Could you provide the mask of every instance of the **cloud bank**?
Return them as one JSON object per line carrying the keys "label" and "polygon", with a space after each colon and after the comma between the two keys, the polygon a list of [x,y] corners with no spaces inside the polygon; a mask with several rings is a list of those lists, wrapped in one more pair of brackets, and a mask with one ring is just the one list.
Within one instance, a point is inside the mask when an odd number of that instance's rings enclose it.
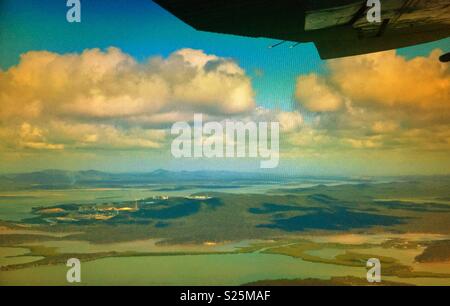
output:
{"label": "cloud bank", "polygon": [[298,78],[295,95],[299,108],[313,116],[309,132],[293,138],[291,142],[299,144],[304,143],[316,147],[333,146],[334,150],[353,149],[363,149],[372,150],[376,149],[422,151],[438,151],[447,152],[450,148],[450,66],[438,61],[441,50],[435,50],[429,56],[407,59],[391,51],[327,61],[326,73],[305,75]]}
{"label": "cloud bank", "polygon": [[19,64],[5,71],[0,71],[0,127],[3,144],[12,147],[35,149],[59,150],[71,147],[84,148],[88,147],[115,148],[157,148],[162,145],[166,127],[178,120],[191,120],[193,112],[198,112],[213,116],[232,116],[250,113],[255,109],[254,93],[250,79],[234,60],[206,54],[202,50],[185,49],[179,50],[171,54],[166,58],[156,56],[140,63],[117,48],[110,48],[105,51],[97,49],[86,50],[80,54],[60,54],[43,51],[33,51],[23,54]]}

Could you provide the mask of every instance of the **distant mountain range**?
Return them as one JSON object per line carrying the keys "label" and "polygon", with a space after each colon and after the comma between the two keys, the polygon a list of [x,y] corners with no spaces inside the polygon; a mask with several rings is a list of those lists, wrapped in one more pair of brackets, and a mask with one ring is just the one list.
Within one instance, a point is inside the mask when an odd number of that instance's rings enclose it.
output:
{"label": "distant mountain range", "polygon": [[13,189],[36,188],[42,189],[51,188],[68,188],[92,186],[107,186],[111,187],[144,185],[162,183],[191,183],[196,184],[200,183],[237,182],[243,182],[247,181],[258,182],[265,182],[283,179],[287,178],[284,176],[259,173],[254,173],[223,171],[184,171],[176,172],[160,169],[151,172],[141,173],[111,173],[92,170],[82,171],[46,170],[27,173],[8,174],[0,175],[0,189]]}
{"label": "distant mountain range", "polygon": [[[393,177],[387,178],[367,178],[328,176],[294,175],[296,174],[285,175],[265,172],[254,173],[250,172],[216,171],[170,171],[162,169],[148,172],[112,173],[93,170],[77,171],[53,170],[46,170],[26,173],[4,174],[0,174],[0,190],[37,189],[53,189],[84,188],[88,187],[95,188],[133,187],[168,184],[179,185],[193,185],[207,187],[209,185],[213,186],[224,185],[228,186],[233,185],[262,184],[286,182],[303,182],[301,183],[324,181],[342,181],[358,183],[363,183],[394,179]],[[410,181],[415,179],[426,180],[441,180],[450,181],[450,176],[411,176],[407,177],[396,177],[395,179],[406,180]]]}

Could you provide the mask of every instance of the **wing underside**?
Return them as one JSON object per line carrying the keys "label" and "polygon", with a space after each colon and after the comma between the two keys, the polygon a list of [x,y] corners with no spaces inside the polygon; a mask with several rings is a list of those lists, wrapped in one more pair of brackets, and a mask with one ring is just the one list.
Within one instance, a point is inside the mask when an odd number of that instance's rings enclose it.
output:
{"label": "wing underside", "polygon": [[446,0],[382,0],[381,11],[382,23],[369,23],[366,17],[368,9],[367,1],[345,0],[189,0],[154,0],[154,1],[197,30],[253,37],[263,37],[296,42],[314,42],[322,59],[326,59],[361,54],[409,46],[445,38],[450,36],[450,2]]}

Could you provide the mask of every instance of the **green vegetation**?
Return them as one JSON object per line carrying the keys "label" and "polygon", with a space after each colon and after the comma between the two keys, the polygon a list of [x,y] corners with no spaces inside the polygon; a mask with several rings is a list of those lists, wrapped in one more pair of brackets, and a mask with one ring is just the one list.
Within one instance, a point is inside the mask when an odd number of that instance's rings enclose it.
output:
{"label": "green vegetation", "polygon": [[[383,275],[388,276],[396,276],[404,278],[422,277],[427,278],[450,278],[450,274],[440,273],[421,272],[415,271],[410,267],[399,263],[396,259],[389,257],[370,254],[365,254],[347,251],[343,254],[331,259],[324,258],[308,254],[308,251],[313,250],[319,250],[323,248],[332,246],[336,248],[342,248],[342,245],[319,244],[307,241],[299,243],[292,243],[287,245],[267,248],[262,251],[264,253],[285,255],[303,259],[303,260],[318,263],[339,265],[353,267],[359,267],[364,266],[369,259],[375,257],[379,259],[383,268]],[[350,248],[347,244],[344,248]]]}
{"label": "green vegetation", "polygon": [[329,280],[315,279],[307,278],[309,279],[291,279],[269,280],[263,280],[250,283],[244,284],[244,286],[410,286],[412,285],[396,282],[388,281],[384,281],[380,283],[368,283],[366,279],[354,277],[346,276],[348,277],[333,277]]}
{"label": "green vegetation", "polygon": [[424,252],[416,257],[416,261],[424,263],[429,262],[450,262],[450,240],[443,240],[441,241],[434,241],[429,243]]}
{"label": "green vegetation", "polygon": [[[425,245],[425,251],[415,258],[419,262],[444,262],[450,259],[450,240],[435,240],[425,241],[394,238],[374,243],[365,242],[354,244],[319,242],[305,237],[344,234],[378,235],[416,233],[439,234],[445,236],[450,235],[450,203],[447,202],[450,178],[446,177],[434,178],[419,178],[388,183],[372,183],[368,181],[354,181],[350,184],[335,186],[320,185],[306,188],[291,187],[292,182],[280,184],[278,188],[261,193],[237,192],[245,180],[244,190],[252,183],[250,178],[240,180],[236,183],[225,184],[219,180],[209,183],[203,190],[190,196],[170,195],[171,191],[177,192],[191,189],[194,184],[190,181],[179,186],[172,183],[152,186],[150,190],[158,190],[159,195],[137,199],[119,200],[104,193],[93,201],[54,203],[50,205],[36,205],[31,211],[32,216],[16,222],[0,220],[0,228],[9,232],[0,236],[0,247],[14,247],[27,248],[29,252],[19,256],[40,258],[32,262],[13,264],[1,267],[0,271],[14,270],[39,266],[64,264],[68,258],[75,257],[83,261],[91,261],[103,258],[120,257],[255,253],[289,256],[311,263],[349,267],[364,267],[368,258],[375,257],[381,259],[383,275],[405,278],[450,278],[450,274],[418,271],[389,255],[389,250],[418,250]],[[149,240],[158,240],[157,245],[161,250],[122,251],[106,247],[91,253],[60,252],[56,247],[45,247],[44,242],[80,241],[95,244],[108,244]],[[272,284],[313,285],[367,285],[366,281],[358,278],[340,277],[327,280],[308,279],[261,281]],[[262,241],[231,250],[219,249],[210,251],[190,249],[178,251],[164,251],[164,246],[179,245],[199,245],[253,240]],[[96,186],[103,183],[99,173],[83,173],[95,181]],[[338,250],[335,256],[318,256],[320,252],[327,249]],[[373,254],[369,249],[384,248],[388,256]],[[228,193],[214,191],[213,184],[221,190],[229,188],[234,190]],[[263,186],[261,181],[253,181],[254,185]],[[63,175],[68,180],[71,176]]]}
{"label": "green vegetation", "polygon": [[[427,180],[423,184],[427,186],[426,190],[414,182],[371,184],[361,184],[334,186],[319,186],[308,188],[284,188],[270,194],[230,193],[207,192],[208,198],[164,197],[146,198],[133,201],[115,201],[84,204],[65,204],[36,207],[33,211],[34,217],[23,220],[22,225],[31,225],[44,231],[83,232],[67,238],[102,243],[158,238],[169,244],[232,241],[251,239],[270,239],[290,236],[300,233],[372,233],[395,232],[401,233],[420,232],[450,235],[450,205],[439,202],[447,193],[448,180],[442,180],[430,185]],[[419,195],[428,199],[426,203],[417,203],[406,200],[393,200],[406,195],[412,196]],[[379,199],[393,199],[383,201]]]}

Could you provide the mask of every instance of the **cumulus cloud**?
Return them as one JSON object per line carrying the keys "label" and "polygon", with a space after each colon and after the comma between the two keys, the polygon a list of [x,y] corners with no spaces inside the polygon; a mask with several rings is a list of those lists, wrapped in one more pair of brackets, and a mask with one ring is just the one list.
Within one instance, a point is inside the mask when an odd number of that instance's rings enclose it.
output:
{"label": "cumulus cloud", "polygon": [[174,52],[167,57],[155,56],[140,62],[115,47],[103,51],[99,49],[89,49],[81,53],[61,54],[44,51],[31,51],[22,55],[19,64],[0,73],[0,136],[2,149],[17,150],[53,151],[70,150],[122,150],[155,149],[155,151],[166,149],[170,140],[168,129],[176,121],[193,121],[193,113],[202,113],[205,120],[221,121],[228,119],[262,121],[279,121],[282,133],[292,133],[298,131],[304,122],[301,113],[265,109],[256,107],[251,81],[244,70],[234,60],[206,53],[201,50],[183,49]]}
{"label": "cumulus cloud", "polygon": [[259,122],[279,122],[280,126],[281,132],[286,133],[291,133],[299,130],[303,127],[304,123],[304,119],[301,113],[297,111],[284,111],[276,109],[269,109],[258,107],[248,117],[244,118],[244,122],[245,121],[251,120]]}
{"label": "cumulus cloud", "polygon": [[394,132],[399,128],[398,123],[397,123],[393,121],[377,121],[373,123],[372,128],[373,132],[379,134],[389,133]]}
{"label": "cumulus cloud", "polygon": [[154,57],[143,63],[137,63],[133,58],[116,48],[110,48],[103,52],[98,49],[87,50],[80,54],[59,54],[42,51],[29,52],[22,55],[20,63],[1,74],[1,97],[2,109],[0,115],[3,119],[18,116],[22,117],[63,116],[73,119],[93,119],[130,118],[163,113],[172,107],[177,106],[182,110],[201,111],[208,113],[233,114],[248,111],[254,108],[254,95],[250,80],[245,73],[234,61],[207,54],[199,50],[184,49],[173,53],[167,58]]}
{"label": "cumulus cloud", "polygon": [[384,107],[401,108],[405,107],[414,109],[435,110],[443,109],[447,112],[450,108],[450,69],[448,64],[442,63],[438,60],[441,51],[435,50],[427,57],[416,57],[409,60],[399,55],[394,51],[376,53],[364,56],[346,58],[329,61],[329,80],[343,95],[351,99],[353,103]]}
{"label": "cumulus cloud", "polygon": [[44,51],[31,51],[22,55],[19,64],[4,71],[0,71],[0,116],[2,135],[8,138],[4,142],[11,146],[38,149],[62,149],[66,147],[83,147],[160,148],[165,135],[164,129],[173,122],[190,118],[195,111],[212,116],[230,116],[241,115],[253,112],[255,108],[254,94],[250,79],[234,60],[207,54],[200,50],[186,49],[179,50],[171,54],[166,58],[156,56],[139,63],[132,57],[116,48],[110,48],[104,51],[97,49],[86,50],[80,54],[60,54]]}
{"label": "cumulus cloud", "polygon": [[44,135],[44,132],[40,128],[31,126],[30,124],[25,122],[21,125],[18,137],[19,141],[19,145],[25,148],[37,149],[41,149],[58,150],[64,149],[64,144],[57,144],[49,143]]}
{"label": "cumulus cloud", "polygon": [[303,125],[303,116],[298,112],[292,111],[294,112],[280,112],[276,114],[276,119],[274,120],[280,123],[281,130],[286,133],[296,131],[300,129]]}
{"label": "cumulus cloud", "polygon": [[314,112],[326,112],[335,111],[341,108],[344,102],[344,98],[339,93],[339,92],[326,83],[326,78],[321,78],[315,74],[311,74],[298,77],[295,96],[307,110]]}
{"label": "cumulus cloud", "polygon": [[296,99],[300,108],[307,111],[313,118],[311,126],[315,131],[314,135],[328,135],[328,140],[336,149],[346,147],[357,149],[382,149],[449,150],[449,139],[441,132],[450,129],[450,65],[439,62],[440,50],[434,50],[429,56],[407,59],[393,51],[384,52],[327,61],[325,73],[300,76],[297,81]]}

